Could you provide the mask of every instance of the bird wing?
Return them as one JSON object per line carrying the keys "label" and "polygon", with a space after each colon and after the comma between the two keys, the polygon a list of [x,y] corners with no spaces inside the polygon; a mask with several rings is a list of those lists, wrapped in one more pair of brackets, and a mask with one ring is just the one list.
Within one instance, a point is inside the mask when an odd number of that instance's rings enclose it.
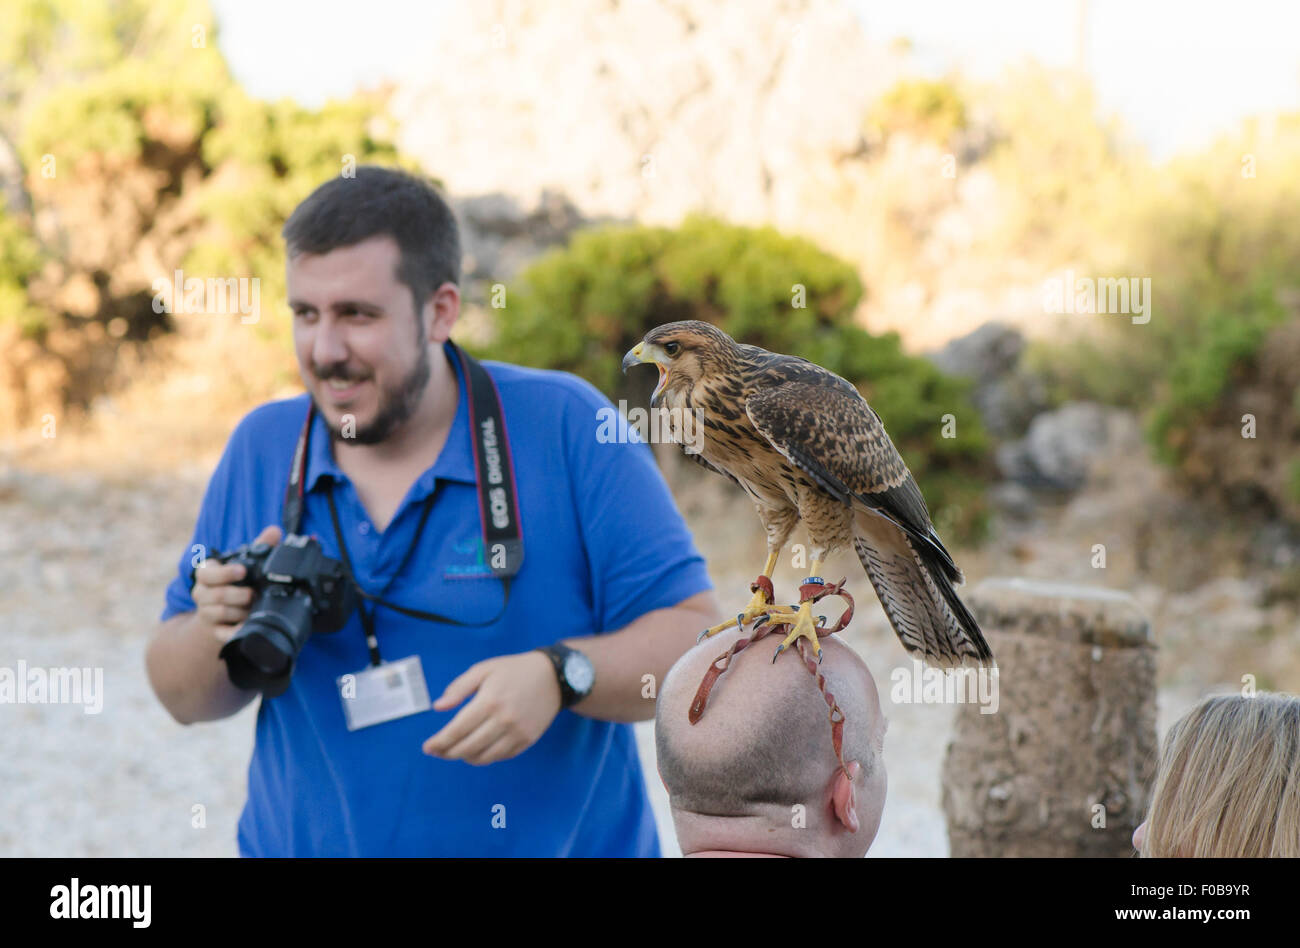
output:
{"label": "bird wing", "polygon": [[746,400],[745,410],[754,426],[786,459],[813,479],[822,489],[849,506],[863,507],[891,522],[935,557],[943,572],[954,582],[961,583],[962,575],[935,532],[919,488],[886,431],[880,418],[851,384],[827,370],[803,361],[790,367],[799,377],[761,386]]}
{"label": "bird wing", "polygon": [[968,664],[992,664],[992,654],[976,620],[952,588],[963,577],[932,527],[921,493],[878,416],[851,385],[828,371],[805,364],[793,369],[799,377],[759,387],[746,401],[746,410],[756,429],[790,462],[812,478],[827,493],[856,510],[854,547],[897,634],[907,650],[942,668]]}

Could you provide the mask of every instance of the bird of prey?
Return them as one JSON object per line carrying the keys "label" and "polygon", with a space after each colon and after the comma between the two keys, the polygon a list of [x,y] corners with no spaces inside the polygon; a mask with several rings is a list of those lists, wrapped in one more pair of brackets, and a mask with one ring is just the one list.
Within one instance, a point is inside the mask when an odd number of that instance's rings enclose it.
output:
{"label": "bird of prey", "polygon": [[[623,371],[639,363],[656,363],[660,375],[650,406],[691,413],[697,421],[695,461],[734,480],[750,495],[767,535],[767,559],[752,600],[739,615],[702,633],[701,638],[756,620],[793,627],[776,654],[805,637],[820,662],[820,648],[808,590],[825,584],[818,574],[828,555],[851,544],[872,583],[887,616],[906,650],[934,666],[993,665],[993,657],[977,622],[953,589],[964,579],[932,526],[921,492],[874,410],[849,381],[807,360],[738,343],[716,326],[700,321],[679,321],[655,327],[623,358]],[[782,550],[800,519],[809,531],[812,576],[805,580],[797,612],[773,607],[765,590]]]}

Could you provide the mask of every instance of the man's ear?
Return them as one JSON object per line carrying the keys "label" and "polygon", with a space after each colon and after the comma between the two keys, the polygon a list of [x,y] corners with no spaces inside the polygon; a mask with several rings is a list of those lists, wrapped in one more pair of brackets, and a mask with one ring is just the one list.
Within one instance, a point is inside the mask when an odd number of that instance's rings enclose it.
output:
{"label": "man's ear", "polygon": [[458,287],[453,283],[445,282],[436,289],[419,317],[424,318],[431,309],[432,323],[426,336],[433,342],[439,344],[449,339],[453,327],[460,315],[460,296]]}
{"label": "man's ear", "polygon": [[852,779],[846,777],[843,769],[837,769],[833,778],[832,801],[835,814],[840,823],[850,831],[856,833],[859,828],[859,822],[856,810],[856,782],[862,769],[858,761],[851,761],[845,764]]}

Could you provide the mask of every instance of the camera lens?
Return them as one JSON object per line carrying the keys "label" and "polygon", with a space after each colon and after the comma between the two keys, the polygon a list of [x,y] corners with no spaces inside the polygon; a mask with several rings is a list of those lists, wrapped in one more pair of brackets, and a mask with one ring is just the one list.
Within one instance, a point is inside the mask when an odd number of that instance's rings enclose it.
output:
{"label": "camera lens", "polygon": [[291,644],[288,637],[267,625],[250,632],[240,643],[239,650],[242,658],[260,674],[269,678],[277,677],[288,672],[292,664]]}
{"label": "camera lens", "polygon": [[237,687],[260,690],[266,697],[275,697],[287,690],[296,657],[312,632],[311,598],[305,591],[291,591],[272,586],[256,601],[250,615],[238,632],[221,650],[220,657],[226,660],[229,678]]}

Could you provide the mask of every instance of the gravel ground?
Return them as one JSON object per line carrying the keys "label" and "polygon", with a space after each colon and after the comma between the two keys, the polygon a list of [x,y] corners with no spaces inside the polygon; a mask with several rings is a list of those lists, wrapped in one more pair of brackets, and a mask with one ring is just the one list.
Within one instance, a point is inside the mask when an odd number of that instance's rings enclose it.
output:
{"label": "gravel ground", "polygon": [[0,666],[102,668],[102,710],[95,715],[78,705],[0,704],[0,856],[232,856],[255,714],[252,708],[222,723],[184,728],[173,721],[153,696],[144,674],[144,647],[162,607],[162,594],[179,551],[189,537],[207,474],[194,469],[179,476],[123,486],[91,476],[62,477],[11,470],[0,472]]}
{"label": "gravel ground", "polygon": [[[153,696],[144,674],[144,647],[158,616],[177,553],[190,536],[210,465],[196,464],[173,474],[123,483],[91,475],[59,476],[0,466],[0,666],[102,668],[102,711],[91,715],[80,705],[0,704],[0,856],[234,856],[236,824],[242,807],[256,711],[255,705],[224,721],[187,727],[174,723]],[[872,855],[947,855],[947,843],[938,802],[938,776],[952,708],[885,705],[891,724],[885,743],[890,795]],[[879,614],[860,609],[854,626],[867,634],[853,641],[871,665],[887,702],[889,669],[903,658]],[[663,789],[654,772],[652,724],[636,726],[666,854],[678,855]],[[748,598],[738,577],[719,583],[724,600],[732,582]]]}

